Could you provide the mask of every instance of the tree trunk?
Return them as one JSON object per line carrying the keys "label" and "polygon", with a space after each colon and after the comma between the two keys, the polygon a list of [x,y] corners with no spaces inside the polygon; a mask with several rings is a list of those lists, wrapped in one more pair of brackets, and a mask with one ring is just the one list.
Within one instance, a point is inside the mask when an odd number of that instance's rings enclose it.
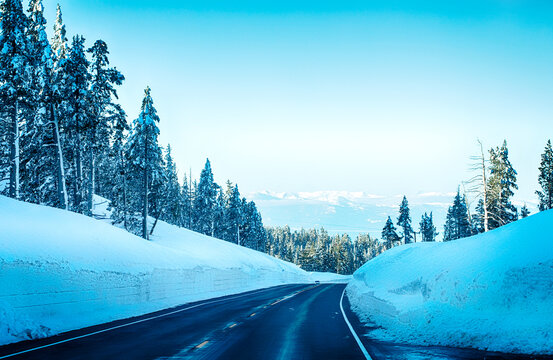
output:
{"label": "tree trunk", "polygon": [[95,186],[95,163],[94,148],[93,144],[90,144],[89,156],[90,170],[90,177],[88,187],[88,200],[87,205],[88,211],[91,215],[92,214],[93,206],[93,199]]}
{"label": "tree trunk", "polygon": [[124,224],[124,228],[128,230],[127,213],[127,194],[126,173],[126,169],[124,159],[123,151],[120,152],[121,166],[121,170],[123,178],[123,208]]}
{"label": "tree trunk", "polygon": [[149,235],[147,227],[148,207],[148,183],[149,185],[148,176],[149,178],[148,169],[148,138],[146,134],[145,138],[144,161],[144,169],[143,182],[144,180],[143,188],[144,192],[143,201],[143,226],[142,237],[147,240],[149,239]]}
{"label": "tree trunk", "polygon": [[56,170],[57,186],[58,198],[59,206],[63,209],[68,209],[68,199],[65,181],[64,164],[60,138],[59,133],[59,126],[57,117],[54,106],[55,105],[51,104],[50,111],[51,120],[53,136],[56,149],[55,151],[56,155]]}
{"label": "tree trunk", "polygon": [[15,100],[15,102],[12,113],[12,128],[9,133],[10,135],[10,176],[9,193],[10,197],[15,199],[19,199],[20,183],[20,162],[19,133],[18,110],[18,100]]}
{"label": "tree trunk", "polygon": [[485,160],[482,143],[479,141],[481,153],[482,167],[482,173],[483,199],[484,221],[484,230],[486,233],[489,229],[489,221],[488,206],[487,191],[488,193],[487,184],[486,171]]}
{"label": "tree trunk", "polygon": [[75,165],[75,174],[76,172],[75,181],[75,208],[77,212],[82,213],[84,212],[82,201],[83,201],[82,184],[82,147],[80,132],[79,120],[77,115],[75,115],[75,132],[76,144],[74,144],[76,148]]}

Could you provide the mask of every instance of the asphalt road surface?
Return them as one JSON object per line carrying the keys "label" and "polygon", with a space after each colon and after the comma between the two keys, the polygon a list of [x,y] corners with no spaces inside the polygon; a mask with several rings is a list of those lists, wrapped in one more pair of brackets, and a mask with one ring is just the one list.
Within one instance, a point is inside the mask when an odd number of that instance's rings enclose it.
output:
{"label": "asphalt road surface", "polygon": [[306,284],[282,286],[188,304],[139,317],[114,322],[70,332],[49,338],[18,343],[0,347],[0,359],[223,359],[394,359],[531,359],[535,358],[444,347],[423,347],[377,341],[364,334],[369,333],[350,310],[347,297],[342,298],[345,284]]}

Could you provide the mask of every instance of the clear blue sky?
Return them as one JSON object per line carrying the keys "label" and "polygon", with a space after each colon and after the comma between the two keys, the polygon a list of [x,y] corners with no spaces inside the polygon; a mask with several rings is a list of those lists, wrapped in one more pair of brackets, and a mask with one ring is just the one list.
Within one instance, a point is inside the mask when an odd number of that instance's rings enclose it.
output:
{"label": "clear blue sky", "polygon": [[[107,41],[113,62],[128,78],[118,93],[131,119],[137,115],[144,87],[150,85],[161,120],[161,142],[171,144],[181,171],[191,167],[197,177],[207,156],[212,161],[217,181],[234,180],[245,193],[259,190],[288,191],[338,190],[361,191],[386,195],[454,191],[459,183],[468,178],[469,157],[477,152],[476,141],[478,137],[489,147],[508,139],[512,162],[519,173],[519,200],[535,200],[538,159],[547,139],[553,135],[553,3],[549,1],[345,1],[327,2],[277,1],[262,4],[258,1],[139,1],[60,0],[69,35],[84,34],[90,46],[97,37]],[[56,1],[45,0],[50,28],[53,22]]]}

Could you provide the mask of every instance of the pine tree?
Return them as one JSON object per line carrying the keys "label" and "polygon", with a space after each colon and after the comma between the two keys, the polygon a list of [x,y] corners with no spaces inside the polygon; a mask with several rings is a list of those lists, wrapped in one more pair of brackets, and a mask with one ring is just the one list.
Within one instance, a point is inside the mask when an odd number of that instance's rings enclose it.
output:
{"label": "pine tree", "polygon": [[227,183],[226,197],[225,212],[225,217],[224,221],[225,225],[225,231],[224,240],[231,242],[238,243],[240,236],[240,226],[242,222],[242,212],[240,195],[237,184],[233,186],[229,180]]}
{"label": "pine tree", "polygon": [[516,207],[511,203],[510,199],[514,194],[514,190],[518,189],[516,182],[517,173],[512,166],[508,158],[507,142],[505,140],[501,146],[490,150],[490,176],[488,184],[489,190],[489,202],[488,209],[490,218],[489,221],[489,228],[493,229],[513,221],[517,220],[518,216]]}
{"label": "pine tree", "polygon": [[213,210],[213,227],[212,232],[210,235],[219,239],[223,239],[226,232],[225,215],[225,210],[226,200],[225,195],[221,187],[216,184],[216,190],[217,194],[216,199]]}
{"label": "pine tree", "polygon": [[369,260],[371,259],[371,250],[374,246],[374,243],[371,238],[369,234],[360,234],[357,238],[355,242],[354,249],[354,259],[353,270],[356,270]]}
{"label": "pine tree", "polygon": [[193,211],[193,226],[194,230],[203,234],[210,235],[214,232],[214,222],[215,208],[217,197],[217,187],[213,179],[213,175],[209,159],[207,159],[204,168],[201,173],[199,183],[195,192]]}
{"label": "pine tree", "polygon": [[435,241],[437,234],[436,229],[433,223],[433,218],[432,211],[429,216],[426,212],[422,215],[422,218],[420,224],[420,232],[422,237],[422,241],[425,242],[430,242]]}
{"label": "pine tree", "polygon": [[411,224],[410,209],[409,211],[408,201],[404,195],[401,205],[400,205],[398,221],[398,226],[402,228],[402,237],[405,244],[413,242],[413,230]]}
{"label": "pine tree", "polygon": [[521,209],[521,218],[525,218],[529,216],[530,214],[530,212],[526,205],[527,204],[524,204]]}
{"label": "pine tree", "polygon": [[180,219],[182,215],[181,188],[179,183],[176,165],[172,157],[170,144],[168,145],[165,154],[164,168],[163,170],[165,174],[164,176],[165,182],[161,193],[162,195],[162,207],[160,217],[163,220],[174,225],[180,225]]}
{"label": "pine tree", "polygon": [[63,22],[62,14],[60,5],[58,3],[57,8],[56,21],[54,25],[54,33],[53,37],[51,41],[52,50],[54,54],[55,61],[58,62],[62,61],[66,59],[69,51],[67,43],[68,43],[65,26]]}
{"label": "pine tree", "polygon": [[113,178],[113,182],[110,186],[109,198],[111,199],[110,206],[112,210],[112,220],[114,224],[122,223],[125,230],[132,230],[129,222],[133,222],[130,218],[132,213],[129,198],[130,193],[128,184],[131,183],[129,176],[130,169],[128,159],[127,133],[130,128],[126,120],[126,114],[120,106],[116,106],[111,116],[111,122],[113,125],[113,143],[111,149],[111,157],[113,160],[111,163],[113,176],[105,179]]}
{"label": "pine tree", "polygon": [[45,29],[46,21],[44,17],[42,0],[31,0],[29,7],[29,24],[26,35],[29,47],[28,56],[30,75],[26,104],[24,132],[22,131],[20,144],[21,182],[21,199],[25,201],[56,206],[56,191],[55,174],[53,167],[55,163],[51,149],[51,142],[48,137],[48,111],[51,99],[51,87],[50,83],[52,59],[51,52]]}
{"label": "pine tree", "polygon": [[189,180],[185,173],[183,180],[181,188],[181,196],[180,194],[181,202],[181,209],[182,207],[181,215],[180,226],[186,228],[191,229],[192,225],[192,192],[190,187]]}
{"label": "pine tree", "polygon": [[449,207],[446,219],[446,223],[444,229],[444,241],[449,241],[467,237],[472,235],[472,231],[469,220],[467,206],[464,197],[461,196],[459,190],[454,199],[453,205]]}
{"label": "pine tree", "polygon": [[539,199],[539,203],[538,207],[540,211],[548,210],[553,208],[553,150],[550,139],[548,140],[543,154],[541,156],[541,160],[539,170],[539,175],[538,180],[541,190],[535,191]]}
{"label": "pine tree", "polygon": [[77,212],[84,213],[88,213],[85,198],[86,181],[84,177],[83,168],[83,155],[85,148],[85,138],[87,131],[90,95],[89,91],[90,75],[88,71],[89,63],[86,57],[84,46],[84,38],[81,36],[74,36],[71,48],[67,58],[63,64],[66,77],[64,80],[64,100],[62,103],[65,118],[64,125],[66,134],[65,145],[67,157],[71,166],[67,177],[70,184],[72,203],[71,209]]}
{"label": "pine tree", "polygon": [[139,183],[133,187],[139,191],[135,190],[134,203],[135,208],[139,207],[142,202],[142,229],[141,234],[143,238],[149,239],[148,217],[152,202],[159,199],[159,195],[155,189],[160,188],[163,181],[163,163],[161,151],[158,142],[159,131],[157,124],[160,120],[156,110],[154,106],[150,88],[146,87],[140,113],[138,117],[133,123],[132,130],[129,140],[129,158],[132,169],[132,173],[130,177],[136,179]]}
{"label": "pine tree", "polygon": [[53,150],[55,154],[56,184],[58,196],[58,202],[57,206],[63,209],[69,209],[69,199],[66,184],[66,176],[65,163],[62,144],[62,136],[61,131],[63,114],[60,108],[63,98],[65,80],[67,79],[67,75],[64,71],[65,62],[68,54],[66,33],[62,18],[61,8],[58,3],[57,10],[57,15],[54,30],[54,36],[51,42],[52,56],[53,63],[52,63],[50,83],[51,87],[51,95],[49,112],[50,122],[51,141]]}
{"label": "pine tree", "polygon": [[261,215],[253,201],[248,201],[244,198],[242,198],[241,211],[240,209],[242,223],[240,226],[240,230],[239,244],[243,246],[262,251],[264,251],[267,236],[263,224]]}
{"label": "pine tree", "polygon": [[8,195],[13,198],[20,199],[20,132],[23,121],[22,116],[29,93],[29,85],[31,73],[30,62],[30,45],[25,31],[28,25],[28,19],[25,14],[20,0],[3,0],[0,6],[0,98],[1,105],[0,112],[0,119],[2,124],[1,143],[7,145],[7,149],[2,149],[2,154],[7,157],[1,160],[5,164],[1,167],[6,169],[9,175]]}
{"label": "pine tree", "polygon": [[350,238],[347,234],[340,236],[336,236],[333,241],[331,247],[331,256],[333,256],[335,265],[335,272],[339,274],[351,274],[353,265],[353,245]]}
{"label": "pine tree", "polygon": [[[123,75],[116,69],[109,67],[108,50],[107,44],[101,40],[97,40],[91,48],[86,51],[92,55],[89,100],[89,112],[85,126],[86,130],[86,144],[88,155],[88,167],[87,212],[91,213],[93,205],[93,195],[97,187],[95,177],[98,169],[97,164],[97,158],[100,156],[107,157],[109,150],[109,141],[101,141],[106,139],[110,139],[112,135],[109,121],[110,109],[114,106],[112,99],[117,98],[116,85],[121,85],[124,79]],[[101,174],[108,177],[111,174]]]}
{"label": "pine tree", "polygon": [[382,239],[385,243],[388,248],[392,248],[395,243],[400,241],[401,239],[398,235],[396,231],[396,229],[390,217],[389,216],[384,227],[382,231],[382,235],[381,237]]}
{"label": "pine tree", "polygon": [[476,234],[480,233],[485,232],[485,228],[484,219],[485,221],[484,203],[483,199],[479,199],[479,200],[475,209],[475,214],[473,217],[472,226],[473,224],[473,233]]}

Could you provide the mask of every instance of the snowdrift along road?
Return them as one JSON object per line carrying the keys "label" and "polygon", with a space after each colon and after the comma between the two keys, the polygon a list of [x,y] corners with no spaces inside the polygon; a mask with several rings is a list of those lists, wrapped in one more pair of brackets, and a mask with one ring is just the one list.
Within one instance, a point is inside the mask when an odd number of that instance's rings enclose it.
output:
{"label": "snowdrift along road", "polygon": [[108,223],[70,212],[21,202],[0,196],[0,324],[0,344],[51,335],[61,332],[152,312],[189,302],[283,284],[339,280],[348,278],[333,274],[308,273],[293,264],[282,261],[265,254],[206,236],[159,221],[152,241],[146,241]]}
{"label": "snowdrift along road", "polygon": [[386,252],[367,263],[355,272],[354,279],[346,288],[353,309],[362,320],[377,327],[370,335],[378,338],[406,342],[478,348],[508,352],[553,354],[553,209],[520,220],[484,234],[445,243],[420,243],[401,246]]}

